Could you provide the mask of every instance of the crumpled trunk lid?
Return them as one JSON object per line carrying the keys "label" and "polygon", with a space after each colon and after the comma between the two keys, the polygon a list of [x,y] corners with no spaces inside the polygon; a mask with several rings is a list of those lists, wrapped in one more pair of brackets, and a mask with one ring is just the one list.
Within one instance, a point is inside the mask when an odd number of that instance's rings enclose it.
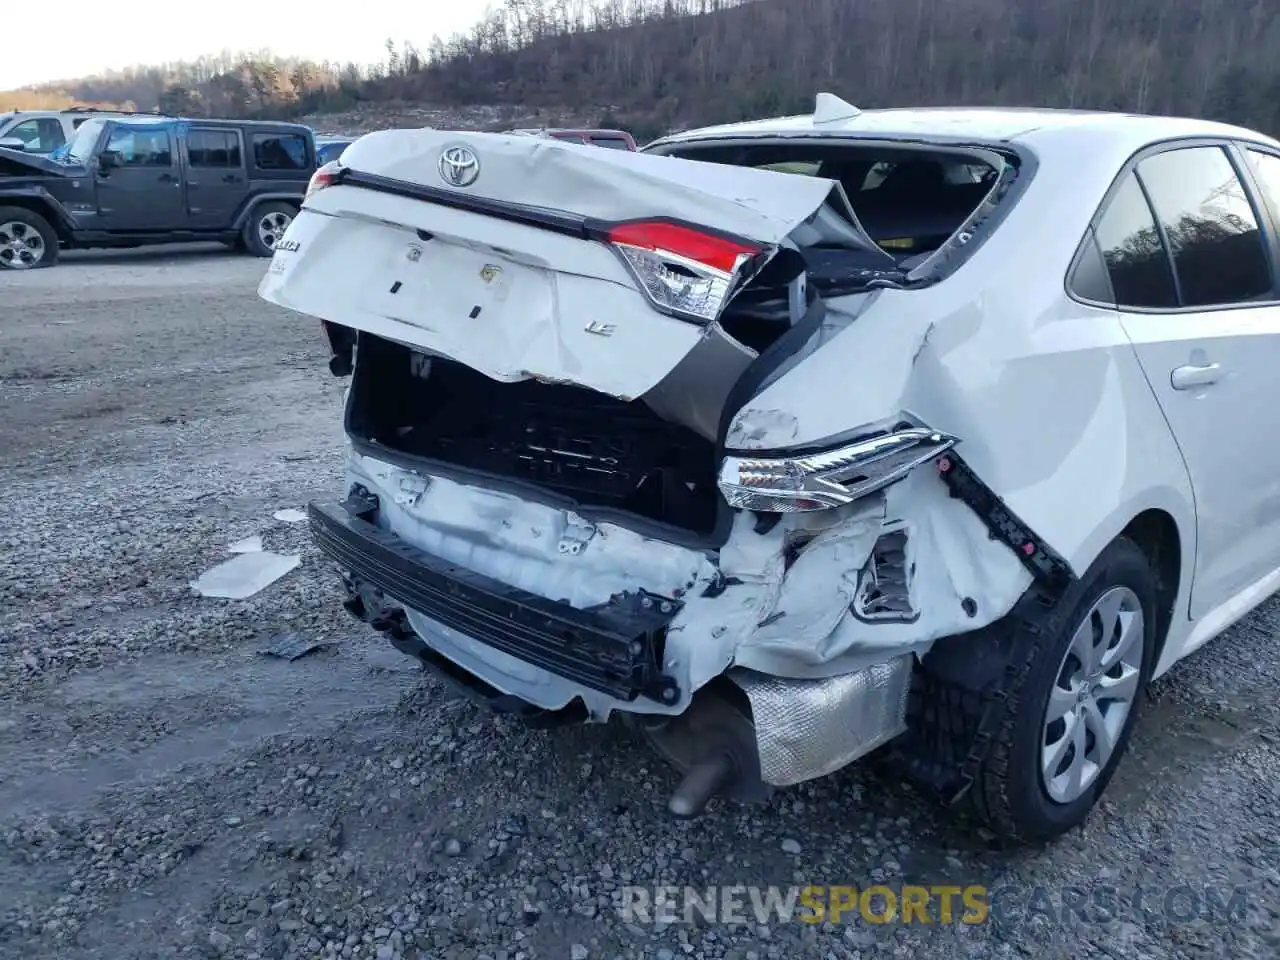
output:
{"label": "crumpled trunk lid", "polygon": [[772,245],[780,242],[828,203],[850,224],[843,241],[879,253],[881,249],[861,231],[841,187],[835,181],[765,170],[620,151],[588,151],[585,146],[540,138],[430,130],[372,132],[354,143],[343,155],[343,166],[403,183],[439,188],[451,187],[440,175],[441,157],[452,148],[463,147],[476,158],[475,180],[465,188],[453,188],[459,198],[486,200],[583,219],[615,223],[648,218],[689,222]]}
{"label": "crumpled trunk lid", "polygon": [[[615,251],[601,239],[601,229],[622,222],[664,220],[752,241],[773,254],[782,244],[820,242],[867,252],[893,262],[860,228],[840,185],[823,179],[504,135],[422,130],[384,131],[361,138],[342,157],[348,179],[312,194],[281,245],[259,291],[270,302],[455,360],[502,382],[531,379],[576,384],[630,401],[658,386],[696,349],[722,373],[723,385],[710,391],[723,395],[756,353],[731,341],[717,325],[691,322],[655,310]],[[455,188],[442,175],[457,147],[475,161],[474,180]]]}

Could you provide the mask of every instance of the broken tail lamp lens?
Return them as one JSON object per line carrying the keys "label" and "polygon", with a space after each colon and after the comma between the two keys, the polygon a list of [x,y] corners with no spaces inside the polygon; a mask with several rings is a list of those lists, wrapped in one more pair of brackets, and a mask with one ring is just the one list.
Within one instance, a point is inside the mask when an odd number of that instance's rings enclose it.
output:
{"label": "broken tail lamp lens", "polygon": [[304,199],[321,189],[335,184],[340,180],[343,167],[339,161],[333,160],[317,169],[310,179]]}
{"label": "broken tail lamp lens", "polygon": [[802,455],[757,457],[727,455],[719,473],[719,488],[731,507],[765,513],[791,513],[830,509],[851,503],[905,477],[913,469],[930,461],[956,444],[957,438],[933,430],[912,427],[870,437],[817,452]]}
{"label": "broken tail lamp lens", "polygon": [[668,222],[644,221],[616,225],[606,232],[605,239],[619,255],[650,303],[660,311],[703,324],[714,323],[746,273],[748,268],[765,249],[745,239],[723,236]]}

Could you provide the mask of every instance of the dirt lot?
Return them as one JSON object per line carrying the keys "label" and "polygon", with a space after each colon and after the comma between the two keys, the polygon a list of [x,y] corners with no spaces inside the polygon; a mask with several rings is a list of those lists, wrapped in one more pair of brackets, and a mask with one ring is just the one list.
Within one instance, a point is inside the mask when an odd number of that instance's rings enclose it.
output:
{"label": "dirt lot", "polygon": [[[335,580],[308,543],[304,525],[273,521],[273,512],[338,492],[341,384],[328,374],[317,324],[265,306],[254,294],[264,264],[229,253],[169,252],[71,256],[53,271],[0,275],[0,957],[68,960],[179,957],[633,958],[1080,957],[1280,956],[1280,606],[1273,602],[1158,685],[1129,760],[1088,828],[1045,851],[1000,852],[975,828],[952,822],[893,780],[861,769],[781,793],[765,808],[716,807],[700,822],[671,823],[661,809],[674,777],[619,728],[532,733],[453,700],[340,610]],[[853,911],[840,924],[770,923],[743,922],[649,923],[619,914],[614,897],[628,885],[982,885],[993,891],[994,921],[978,925],[862,922]],[[259,533],[269,549],[302,554],[300,567],[249,601],[206,600],[188,582],[226,557],[229,543]],[[332,645],[293,663],[257,654],[279,632],[295,632]]]}

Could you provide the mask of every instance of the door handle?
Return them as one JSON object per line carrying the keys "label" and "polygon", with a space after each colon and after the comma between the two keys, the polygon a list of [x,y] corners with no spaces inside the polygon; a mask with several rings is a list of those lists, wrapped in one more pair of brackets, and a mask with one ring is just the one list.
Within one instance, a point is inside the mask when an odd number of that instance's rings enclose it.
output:
{"label": "door handle", "polygon": [[1211,385],[1217,382],[1223,373],[1218,362],[1200,365],[1186,365],[1175,368],[1171,374],[1171,385],[1174,390],[1187,390],[1195,387]]}
{"label": "door handle", "polygon": [[237,175],[232,174],[228,174],[223,177],[223,182],[228,183],[237,183],[241,181],[241,178]]}

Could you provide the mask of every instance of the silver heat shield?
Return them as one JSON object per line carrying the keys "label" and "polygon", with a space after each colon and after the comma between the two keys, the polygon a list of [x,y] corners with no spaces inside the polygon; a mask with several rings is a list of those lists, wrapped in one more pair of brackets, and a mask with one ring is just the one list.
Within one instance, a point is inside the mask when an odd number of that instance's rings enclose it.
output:
{"label": "silver heat shield", "polygon": [[770,785],[785,786],[824,776],[867,754],[904,731],[913,656],[908,654],[847,674],[819,680],[789,680],[738,668],[728,674],[747,695],[752,709],[762,777]]}

